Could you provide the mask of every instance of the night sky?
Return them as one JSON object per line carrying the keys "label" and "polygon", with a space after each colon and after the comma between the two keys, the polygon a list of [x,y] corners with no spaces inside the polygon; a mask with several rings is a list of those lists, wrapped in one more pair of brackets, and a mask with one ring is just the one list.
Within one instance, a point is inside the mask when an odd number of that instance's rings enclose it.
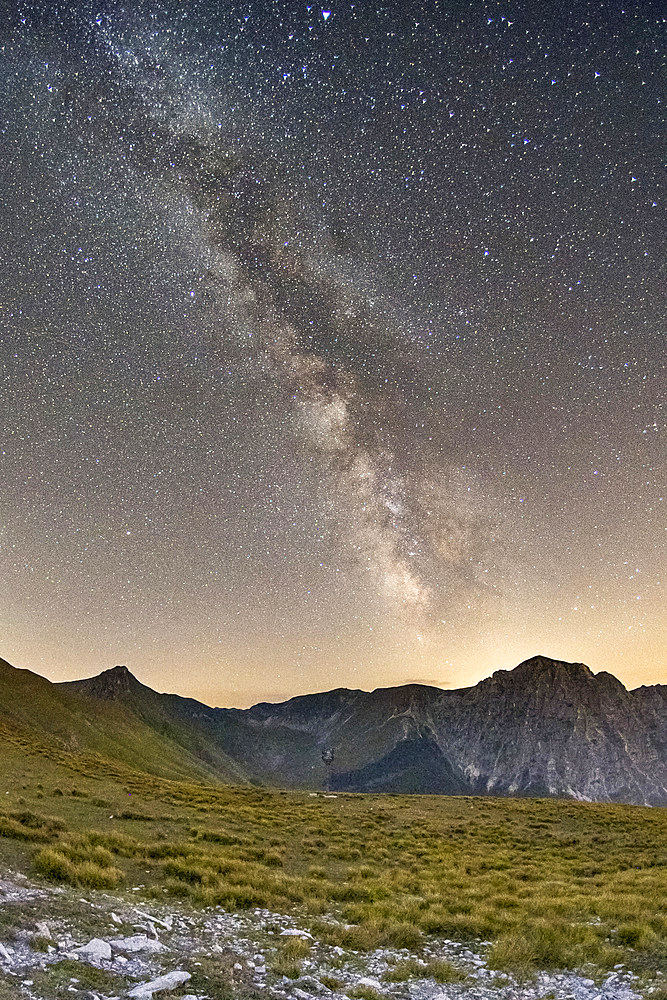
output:
{"label": "night sky", "polygon": [[87,676],[123,662],[145,683],[221,705],[245,705],[338,686],[366,688],[413,681],[463,687],[538,652],[614,672],[628,686],[665,681],[664,502],[664,225],[659,194],[664,131],[660,68],[665,27],[657,3],[414,3],[178,2],[138,5],[102,2],[17,4],[0,24],[0,376],[0,656],[56,680]]}

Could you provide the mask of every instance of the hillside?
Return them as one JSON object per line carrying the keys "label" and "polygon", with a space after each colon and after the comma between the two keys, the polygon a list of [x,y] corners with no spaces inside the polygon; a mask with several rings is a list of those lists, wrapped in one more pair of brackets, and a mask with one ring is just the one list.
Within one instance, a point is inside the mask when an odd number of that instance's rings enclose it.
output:
{"label": "hillside", "polygon": [[[157,715],[148,724],[137,711],[128,709],[129,700],[89,697],[66,684],[57,685],[28,670],[18,669],[0,658],[0,754],[9,741],[29,752],[37,751],[53,755],[97,755],[106,760],[159,776],[186,779],[222,779],[244,781],[244,776],[214,745],[197,755],[188,747],[189,736],[180,742],[174,738],[173,726],[169,732]],[[162,697],[139,683],[128,671],[128,693],[137,705]]]}

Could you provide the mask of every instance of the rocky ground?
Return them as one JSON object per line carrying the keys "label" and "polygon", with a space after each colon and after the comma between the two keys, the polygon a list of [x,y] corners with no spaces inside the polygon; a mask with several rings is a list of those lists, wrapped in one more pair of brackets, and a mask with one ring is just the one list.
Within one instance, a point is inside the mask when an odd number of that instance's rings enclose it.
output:
{"label": "rocky ground", "polygon": [[[141,900],[99,893],[84,897],[60,888],[45,888],[31,884],[24,876],[14,873],[0,880],[0,1000],[47,1000],[67,996],[96,1000],[145,1000],[161,997],[195,1000],[215,1000],[233,993],[299,1000],[329,996],[333,1000],[347,1000],[350,991],[363,1000],[376,1000],[378,995],[399,1000],[457,1000],[462,997],[491,1000],[636,1000],[645,995],[635,974],[620,966],[595,981],[573,973],[541,973],[527,983],[488,968],[485,959],[488,943],[480,942],[473,948],[448,940],[434,941],[419,957],[406,950],[380,950],[366,955],[320,944],[291,917],[262,910],[241,914],[216,910],[196,911],[172,905],[145,906]],[[425,967],[431,959],[447,959],[463,980],[446,984],[417,976],[400,983],[383,982],[383,974],[400,962],[411,961]],[[288,937],[303,937],[312,947],[301,961],[301,976],[289,979],[273,966]]]}

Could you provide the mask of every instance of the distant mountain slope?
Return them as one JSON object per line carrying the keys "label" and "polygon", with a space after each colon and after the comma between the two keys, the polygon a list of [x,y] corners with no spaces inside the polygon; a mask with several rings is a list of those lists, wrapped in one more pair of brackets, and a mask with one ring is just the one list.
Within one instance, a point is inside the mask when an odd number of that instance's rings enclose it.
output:
{"label": "distant mountain slope", "polygon": [[[247,710],[215,709],[176,695],[159,695],[138,682],[125,668],[117,667],[91,679],[59,685],[99,704],[120,704],[149,727],[230,781],[236,774],[257,782],[296,787],[329,787],[359,791],[439,792],[508,795],[552,795],[604,801],[667,804],[667,687],[659,685],[629,691],[609,673],[593,674],[587,666],[536,656],[510,671],[498,671],[472,688],[448,691],[419,684],[368,691],[342,689],[294,698],[279,704],[261,703]],[[322,762],[322,750],[333,749],[335,759],[329,767]]]}
{"label": "distant mountain slope", "polygon": [[[26,749],[50,747],[72,753],[94,753],[142,771],[165,777],[197,780],[223,778],[237,781],[245,777],[235,765],[226,766],[224,754],[212,747],[209,762],[196,755],[183,743],[173,740],[163,727],[148,725],[122,701],[115,703],[95,697],[88,697],[66,684],[53,684],[43,677],[28,670],[18,669],[0,658],[0,741],[3,733],[20,737]],[[136,681],[128,671],[128,689],[137,688],[157,699],[162,698]]]}

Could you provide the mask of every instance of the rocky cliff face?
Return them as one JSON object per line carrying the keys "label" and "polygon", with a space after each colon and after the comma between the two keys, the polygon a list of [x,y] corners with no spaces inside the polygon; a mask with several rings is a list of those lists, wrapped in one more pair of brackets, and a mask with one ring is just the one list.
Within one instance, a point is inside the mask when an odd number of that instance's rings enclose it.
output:
{"label": "rocky cliff face", "polygon": [[318,746],[331,746],[335,753],[330,783],[338,789],[424,791],[466,791],[478,794],[561,796],[593,800],[667,804],[667,699],[663,685],[629,691],[610,673],[593,674],[587,666],[536,656],[511,671],[499,671],[470,689],[447,691],[416,685],[371,692],[333,692],[272,706],[258,705],[246,713],[247,724],[259,728],[265,741],[281,727],[309,734]]}
{"label": "rocky cliff face", "polygon": [[[290,786],[335,788],[361,791],[549,796],[667,805],[667,687],[661,685],[629,691],[609,673],[593,674],[584,664],[566,663],[537,655],[510,671],[498,671],[472,688],[448,691],[415,684],[366,692],[343,689],[295,698],[280,704],[259,704],[248,710],[213,709],[174,695],[155,695],[121,667],[72,686],[88,697],[122,699],[145,719],[174,720],[180,734],[189,733],[200,755],[213,749],[254,781]],[[333,750],[333,762],[326,764],[322,759],[323,750]]]}

